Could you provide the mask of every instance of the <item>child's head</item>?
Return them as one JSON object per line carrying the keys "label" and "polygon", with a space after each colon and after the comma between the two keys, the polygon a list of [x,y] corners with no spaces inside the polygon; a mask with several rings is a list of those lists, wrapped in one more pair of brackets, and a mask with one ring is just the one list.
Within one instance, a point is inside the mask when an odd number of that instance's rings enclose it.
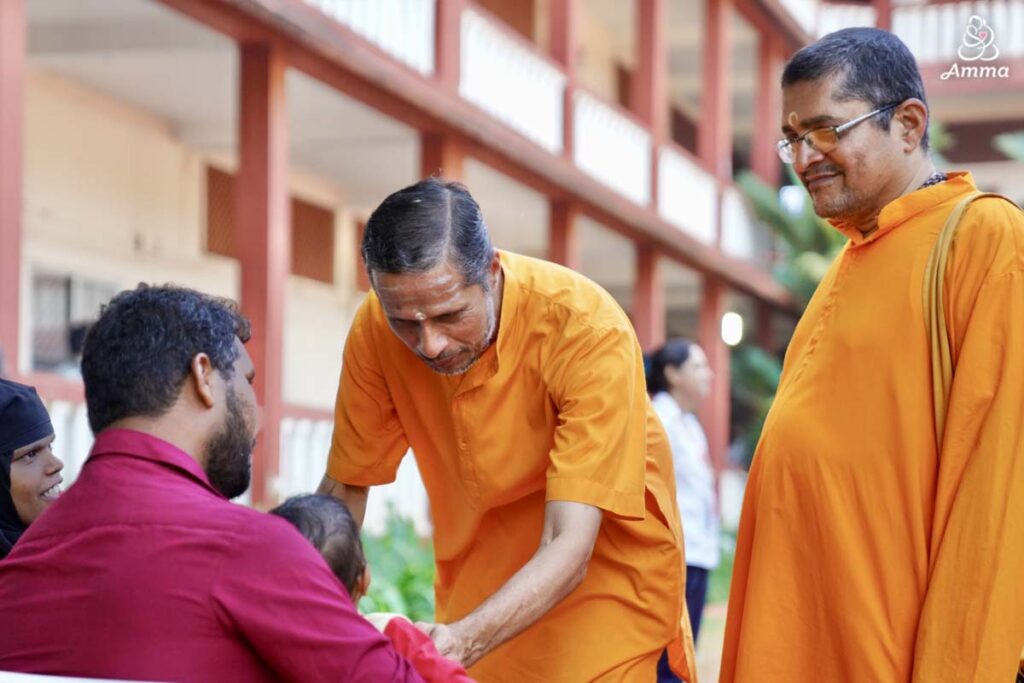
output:
{"label": "child's head", "polygon": [[369,587],[370,577],[362,546],[358,527],[345,503],[331,495],[309,494],[290,498],[270,512],[284,518],[296,527],[314,546],[323,556],[329,567],[349,592],[353,602],[358,602]]}

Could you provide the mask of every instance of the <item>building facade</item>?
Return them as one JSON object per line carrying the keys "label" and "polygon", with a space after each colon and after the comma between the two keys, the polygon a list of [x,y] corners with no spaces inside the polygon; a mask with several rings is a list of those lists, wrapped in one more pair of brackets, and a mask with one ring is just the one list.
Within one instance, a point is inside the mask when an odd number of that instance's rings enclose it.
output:
{"label": "building facade", "polygon": [[[785,58],[820,32],[850,23],[892,26],[920,57],[939,112],[986,97],[985,116],[1002,107],[1004,128],[1024,111],[1005,95],[1020,87],[1024,12],[1021,0],[925,5],[874,4],[827,5],[815,0],[109,0],[4,0],[0,5],[0,346],[5,374],[37,386],[51,408],[72,479],[90,445],[76,365],[82,334],[104,300],[139,281],[180,283],[239,300],[255,331],[248,348],[259,370],[256,388],[264,409],[264,432],[255,457],[251,503],[261,506],[315,486],[324,469],[331,431],[331,413],[348,323],[368,287],[356,247],[367,215],[389,192],[431,174],[465,182],[481,204],[496,246],[570,265],[609,289],[631,316],[645,350],[671,335],[695,336],[708,352],[717,380],[704,419],[717,464],[724,467],[729,434],[729,353],[719,334],[723,314],[735,310],[748,322],[748,335],[769,348],[779,346],[795,314],[788,293],[771,277],[775,241],[754,218],[733,179],[744,168],[777,185],[778,77]],[[941,79],[941,69],[973,11],[988,11],[1013,76],[994,85]],[[422,509],[414,468],[407,457],[394,498],[412,514]],[[912,12],[957,29],[942,49]],[[992,182],[1006,182],[1008,170],[990,159]]]}

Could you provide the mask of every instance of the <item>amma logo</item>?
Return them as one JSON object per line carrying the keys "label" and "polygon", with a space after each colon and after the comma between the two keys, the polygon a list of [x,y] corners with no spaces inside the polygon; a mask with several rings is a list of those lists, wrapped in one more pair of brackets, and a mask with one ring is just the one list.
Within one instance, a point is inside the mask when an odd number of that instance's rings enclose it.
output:
{"label": "amma logo", "polygon": [[[976,15],[972,15],[965,30],[962,41],[957,53],[959,60],[966,62],[991,62],[998,59],[1000,52],[995,43],[994,31],[982,17]],[[1009,66],[981,65],[961,65],[958,60],[945,72],[940,77],[943,81],[952,78],[1010,78]]]}

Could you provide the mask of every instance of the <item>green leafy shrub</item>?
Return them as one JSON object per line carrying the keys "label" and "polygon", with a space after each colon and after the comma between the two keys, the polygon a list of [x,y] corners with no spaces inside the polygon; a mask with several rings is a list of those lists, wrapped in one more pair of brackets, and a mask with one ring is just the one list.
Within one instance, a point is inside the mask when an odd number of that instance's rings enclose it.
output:
{"label": "green leafy shrub", "polygon": [[390,506],[385,533],[377,536],[364,534],[363,543],[367,561],[372,572],[372,581],[368,593],[359,603],[362,612],[391,612],[403,614],[415,621],[433,621],[435,612],[434,585],[435,569],[434,556],[430,540],[418,535],[411,520],[398,514],[394,508]]}
{"label": "green leafy shrub", "polygon": [[735,533],[723,530],[721,537],[721,553],[719,565],[710,573],[708,583],[708,590],[706,602],[710,604],[722,604],[728,601],[729,591],[734,564],[736,541]]}

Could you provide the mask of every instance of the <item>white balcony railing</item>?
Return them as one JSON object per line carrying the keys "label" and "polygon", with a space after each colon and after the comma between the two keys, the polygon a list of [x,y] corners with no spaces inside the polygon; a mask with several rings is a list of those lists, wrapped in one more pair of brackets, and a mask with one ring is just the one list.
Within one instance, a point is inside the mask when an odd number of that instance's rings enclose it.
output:
{"label": "white balcony railing", "polygon": [[658,166],[658,212],[665,220],[704,243],[714,245],[716,238],[717,198],[717,184],[715,178],[682,153],[667,147],[659,149]]}
{"label": "white balcony railing", "polygon": [[598,99],[582,91],[574,93],[573,155],[576,165],[585,172],[640,205],[647,205],[650,201],[652,144],[649,133],[630,119]]}
{"label": "white balcony railing", "polygon": [[425,75],[433,74],[435,69],[435,0],[304,0],[309,4],[318,8],[326,14],[351,29],[410,67]]}
{"label": "white balcony railing", "polygon": [[[278,478],[273,484],[273,489],[280,500],[292,495],[315,491],[325,473],[333,429],[333,421],[328,419],[319,420],[286,418],[281,421]],[[395,483],[375,488],[366,512],[365,528],[374,534],[384,531],[389,510],[392,506],[401,514],[413,520],[420,533],[429,533],[430,524],[426,493],[411,453],[406,456],[399,470]],[[49,401],[47,407],[56,434],[54,451],[65,463],[63,474],[65,490],[77,479],[92,447],[94,439],[88,424],[85,404],[65,401]],[[241,504],[249,504],[251,492],[247,492],[234,501]]]}
{"label": "white balcony railing", "polygon": [[557,154],[563,150],[564,96],[566,77],[562,72],[477,12],[468,9],[462,13],[460,28],[461,51],[459,92],[466,99],[550,152]]}
{"label": "white balcony railing", "polygon": [[[275,489],[280,501],[293,495],[315,491],[325,473],[333,430],[333,420],[318,420],[285,418],[281,424],[281,441],[278,479]],[[389,515],[392,508],[399,514],[413,521],[420,533],[430,534],[431,525],[426,492],[412,453],[408,452],[400,465],[394,483],[382,486],[375,486],[366,508],[363,528],[370,533],[384,533]]]}
{"label": "white balcony railing", "polygon": [[[921,66],[940,64],[947,66],[958,60],[958,52],[963,44],[964,36],[971,16],[978,15],[988,24],[993,34],[993,45],[998,49],[1000,60],[1024,57],[1024,0],[981,0],[946,3],[937,5],[903,5],[893,7],[892,31],[904,41]],[[840,5],[823,5],[818,30],[819,36],[847,27],[876,25],[876,12],[872,7]]]}
{"label": "white balcony railing", "polygon": [[817,32],[818,37],[846,28],[857,27],[873,27],[877,25],[877,12],[873,7],[860,5],[840,5],[826,4],[821,7]]}
{"label": "white balcony railing", "polygon": [[819,12],[821,4],[820,0],[780,0],[783,7],[795,20],[802,29],[809,35],[814,35],[819,22]]}
{"label": "white balcony railing", "polygon": [[721,249],[728,255],[764,266],[768,265],[772,251],[774,239],[769,229],[757,220],[753,212],[747,204],[740,190],[733,186],[727,186],[723,189],[722,202],[722,224]]}
{"label": "white balcony railing", "polygon": [[961,2],[936,5],[893,7],[892,31],[901,38],[922,65],[935,64],[951,64],[957,60],[971,16],[978,15],[989,25],[993,34],[993,44],[999,51],[1000,64],[1004,59],[1024,57],[1024,0],[986,0],[974,2]]}
{"label": "white balcony railing", "polygon": [[278,481],[276,483],[276,490],[281,499],[301,493],[306,493],[316,490],[326,470],[327,459],[331,443],[333,424],[331,420],[319,420],[286,418],[281,421]]}

